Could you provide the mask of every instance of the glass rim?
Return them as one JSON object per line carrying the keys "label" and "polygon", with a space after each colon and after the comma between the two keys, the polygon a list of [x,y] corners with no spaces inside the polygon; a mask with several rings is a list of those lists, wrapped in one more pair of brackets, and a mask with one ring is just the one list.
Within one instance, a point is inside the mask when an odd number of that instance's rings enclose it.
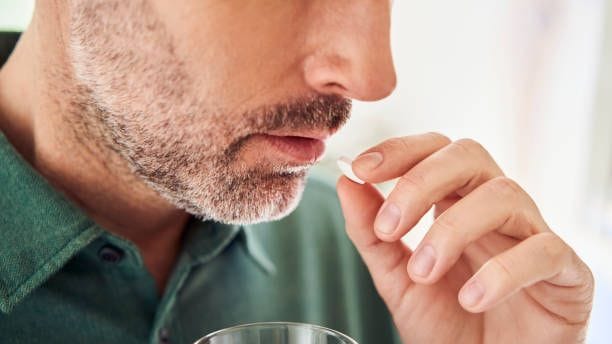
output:
{"label": "glass rim", "polygon": [[316,330],[332,335],[336,336],[346,341],[350,344],[358,344],[356,341],[343,333],[339,331],[322,326],[318,325],[305,323],[293,322],[271,321],[273,322],[257,322],[237,325],[229,327],[219,330],[213,332],[199,339],[193,344],[197,344],[205,340],[211,339],[215,336],[226,334],[239,330],[246,328],[252,328],[270,326],[283,326],[304,328],[308,328]]}

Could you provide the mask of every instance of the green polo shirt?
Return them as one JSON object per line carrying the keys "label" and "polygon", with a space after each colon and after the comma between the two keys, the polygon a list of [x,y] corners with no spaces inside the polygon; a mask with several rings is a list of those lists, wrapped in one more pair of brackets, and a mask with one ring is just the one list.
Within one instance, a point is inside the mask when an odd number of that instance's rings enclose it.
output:
{"label": "green polo shirt", "polygon": [[[377,294],[367,271],[344,231],[344,225],[332,180],[311,176],[299,207],[289,216],[279,221],[249,226],[235,226],[192,220],[185,230],[180,255],[164,294],[159,297],[153,278],[145,268],[140,252],[134,244],[105,230],[58,192],[18,154],[0,132],[0,343],[190,343],[212,331],[239,324],[264,321],[286,321],[311,323],[326,326],[346,333],[363,344],[399,343],[389,313]],[[0,65],[13,47],[16,35],[0,35]]]}

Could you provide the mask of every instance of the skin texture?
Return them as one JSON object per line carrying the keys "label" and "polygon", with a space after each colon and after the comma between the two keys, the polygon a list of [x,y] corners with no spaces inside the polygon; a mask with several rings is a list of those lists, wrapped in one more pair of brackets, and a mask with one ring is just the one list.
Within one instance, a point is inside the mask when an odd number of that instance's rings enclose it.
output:
{"label": "skin texture", "polygon": [[145,262],[162,290],[179,248],[182,230],[190,216],[230,223],[253,223],[277,219],[293,211],[299,200],[308,168],[315,163],[290,161],[254,133],[299,134],[304,132],[330,136],[348,120],[351,99],[374,100],[387,96],[396,84],[389,43],[389,2],[367,2],[356,6],[347,0],[334,5],[324,1],[183,1],[180,6],[170,0],[82,0],[60,1],[38,1],[33,21],[0,74],[0,125],[5,134],[23,156],[53,184],[69,196],[105,228],[135,242],[143,253]]}
{"label": "skin texture", "polygon": [[[389,43],[390,3],[386,1],[322,0],[187,0],[180,2],[165,0],[58,0],[37,2],[34,18],[7,64],[0,71],[0,128],[25,159],[103,227],[134,242],[140,249],[146,265],[162,292],[179,250],[183,228],[191,216],[235,223],[266,221],[284,216],[297,205],[307,169],[314,161],[298,165],[282,157],[253,134],[278,130],[285,135],[306,130],[332,134],[348,119],[350,99],[370,101],[386,98],[396,85]],[[352,164],[358,176],[369,183],[360,186],[342,177],[337,184],[349,235],[367,264],[380,293],[387,304],[405,343],[572,343],[584,341],[593,292],[592,274],[574,252],[549,229],[527,193],[505,176],[482,147],[469,139],[453,143],[439,134],[392,139],[374,147]],[[438,219],[415,254],[399,240],[433,204]],[[402,177],[387,202],[371,184],[396,178]],[[381,215],[386,207],[400,216],[395,222]],[[416,259],[423,251],[436,259]],[[382,231],[391,223],[393,232]]]}
{"label": "skin texture", "polygon": [[[173,39],[151,4],[145,1],[130,1],[84,0],[74,2],[70,19],[69,51],[76,81],[79,87],[73,96],[89,114],[77,117],[88,128],[100,134],[98,143],[104,143],[126,160],[131,171],[172,204],[204,219],[241,224],[279,219],[294,209],[302,191],[307,165],[295,165],[268,155],[256,157],[247,154],[249,150],[266,149],[251,136],[276,130],[334,132],[349,118],[350,101],[330,95],[307,95],[273,104],[263,104],[244,109],[240,106],[241,100],[232,100],[232,108],[215,91],[217,82],[243,84],[241,80],[226,80],[229,71],[219,75],[216,69],[225,71],[226,60],[215,64],[205,85],[188,71],[211,69],[181,50],[182,46]],[[235,61],[231,68],[245,69]],[[131,41],[140,42],[136,49],[132,48]]]}
{"label": "skin texture", "polygon": [[[505,176],[484,148],[473,140],[465,139],[454,142],[438,133],[389,139],[367,150],[352,163],[356,175],[368,183],[360,185],[342,176],[338,183],[338,190],[347,224],[347,231],[368,266],[378,290],[391,311],[402,338],[408,343],[578,343],[585,342],[587,324],[592,306],[594,280],[589,269],[566,243],[550,230],[532,200],[518,184]],[[414,252],[399,240],[434,206],[436,211],[434,224]],[[396,178],[398,182],[386,200],[372,184]]]}

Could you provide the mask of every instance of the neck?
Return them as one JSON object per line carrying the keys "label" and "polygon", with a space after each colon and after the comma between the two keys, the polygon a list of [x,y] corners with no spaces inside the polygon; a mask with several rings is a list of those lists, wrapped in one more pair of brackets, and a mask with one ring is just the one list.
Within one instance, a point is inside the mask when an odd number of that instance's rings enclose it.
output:
{"label": "neck", "polygon": [[103,133],[87,124],[88,108],[74,105],[77,85],[71,77],[65,41],[61,33],[66,23],[60,18],[35,14],[32,23],[21,39],[10,59],[0,71],[0,128],[21,155],[55,187],[80,207],[95,221],[104,228],[135,243],[140,249],[145,263],[155,279],[160,290],[164,287],[179,250],[182,233],[189,218],[188,214],[170,204],[130,172],[125,161],[115,152],[103,144]]}

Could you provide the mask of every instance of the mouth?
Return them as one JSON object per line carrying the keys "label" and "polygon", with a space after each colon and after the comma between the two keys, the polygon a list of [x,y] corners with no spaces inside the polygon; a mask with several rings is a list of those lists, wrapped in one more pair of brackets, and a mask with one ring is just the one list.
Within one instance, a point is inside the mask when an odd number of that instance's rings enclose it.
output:
{"label": "mouth", "polygon": [[331,136],[333,132],[313,132],[295,132],[291,133],[273,132],[262,134],[258,134],[272,150],[268,153],[275,153],[283,156],[283,158],[299,164],[313,164],[321,159],[325,151],[325,140]]}

